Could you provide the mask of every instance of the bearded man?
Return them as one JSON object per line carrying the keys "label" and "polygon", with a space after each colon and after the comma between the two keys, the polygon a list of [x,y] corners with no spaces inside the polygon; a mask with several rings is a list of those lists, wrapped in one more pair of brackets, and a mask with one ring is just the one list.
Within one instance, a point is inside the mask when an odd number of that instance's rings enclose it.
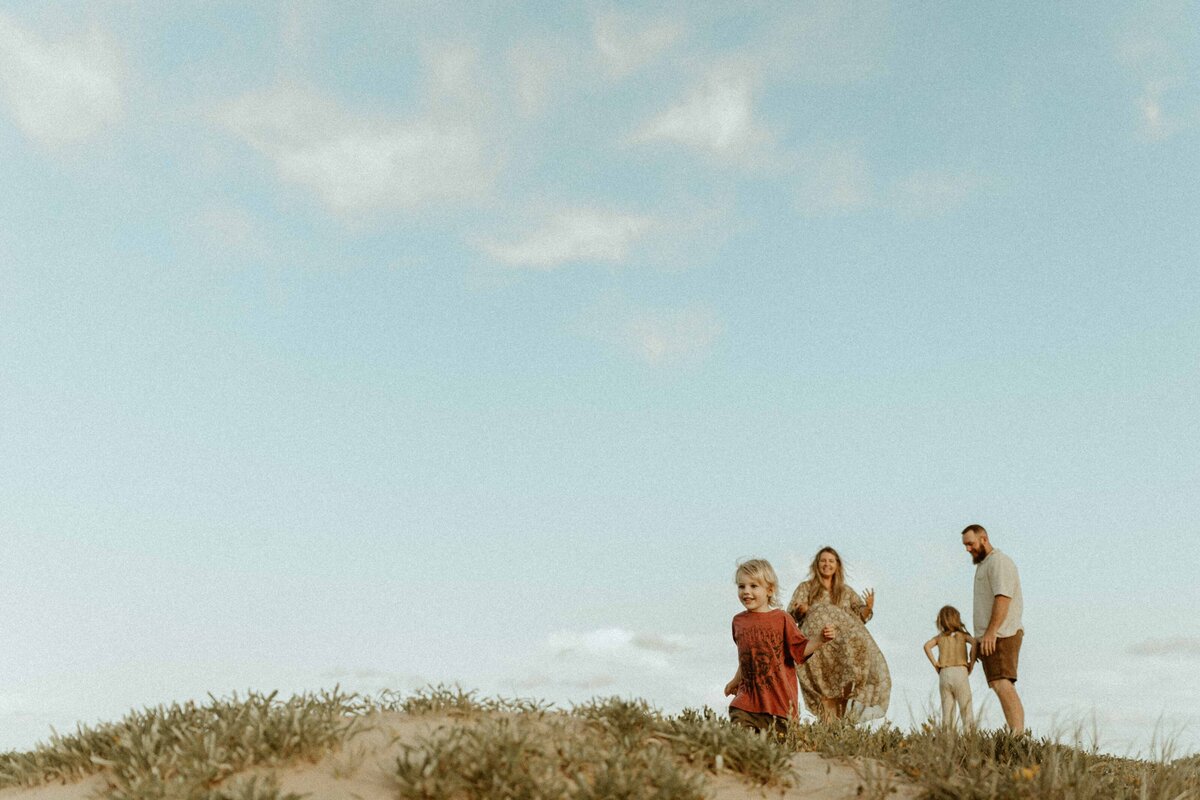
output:
{"label": "bearded man", "polygon": [[1023,604],[1019,575],[1013,559],[991,546],[987,532],[981,525],[971,524],[962,530],[962,543],[975,564],[973,620],[974,632],[979,641],[979,649],[988,686],[996,693],[1009,730],[1016,735],[1024,732],[1024,708],[1015,688],[1019,655],[1023,634],[1022,614]]}

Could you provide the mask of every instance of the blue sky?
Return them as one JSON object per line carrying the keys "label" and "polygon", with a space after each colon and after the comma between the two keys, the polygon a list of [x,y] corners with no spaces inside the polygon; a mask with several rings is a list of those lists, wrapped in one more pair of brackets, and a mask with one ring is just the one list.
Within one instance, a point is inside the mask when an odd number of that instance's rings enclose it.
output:
{"label": "blue sky", "polygon": [[1148,750],[1151,732],[1177,733],[1182,750],[1200,748],[1200,692],[1181,681],[1200,661],[1197,592],[1200,350],[1200,35],[1195,5],[1179,3],[974,6],[861,4],[285,4],[0,3],[0,526],[8,552],[0,564],[0,747],[26,747],[55,727],[118,716],[130,707],[249,688],[413,688],[431,680],[565,701],[612,693],[641,695],[669,709],[714,704],[735,663],[727,619],[738,610],[730,575],[740,557],[771,558],[789,592],[821,544],[840,548],[855,586],[879,591],[874,629],[895,674],[891,719],[905,726],[932,706],[934,681],[920,651],[944,602],[969,610],[971,570],[957,531],[980,521],[1022,569],[1028,608],[1022,685],[1031,726],[1044,733],[1096,718],[1106,748]]}

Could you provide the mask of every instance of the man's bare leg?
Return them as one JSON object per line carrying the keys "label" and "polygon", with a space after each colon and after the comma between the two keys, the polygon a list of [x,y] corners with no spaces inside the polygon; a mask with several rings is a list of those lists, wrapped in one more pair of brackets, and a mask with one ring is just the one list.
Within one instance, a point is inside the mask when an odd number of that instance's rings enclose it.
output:
{"label": "man's bare leg", "polygon": [[1017,734],[1023,733],[1025,727],[1023,705],[1011,680],[999,679],[989,683],[989,687],[995,692],[998,698],[1010,732]]}

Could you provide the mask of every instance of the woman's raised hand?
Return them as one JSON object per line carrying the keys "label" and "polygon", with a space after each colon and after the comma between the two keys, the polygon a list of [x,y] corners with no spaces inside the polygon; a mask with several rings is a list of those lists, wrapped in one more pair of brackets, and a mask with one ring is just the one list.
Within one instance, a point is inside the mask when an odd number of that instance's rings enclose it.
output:
{"label": "woman's raised hand", "polygon": [[875,600],[875,593],[873,588],[869,588],[864,590],[863,594],[867,610],[873,612],[873,608]]}

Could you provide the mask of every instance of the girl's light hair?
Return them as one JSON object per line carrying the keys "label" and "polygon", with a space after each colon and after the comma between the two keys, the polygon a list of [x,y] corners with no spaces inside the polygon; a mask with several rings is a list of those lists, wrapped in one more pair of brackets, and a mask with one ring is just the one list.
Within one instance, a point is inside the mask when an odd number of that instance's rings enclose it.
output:
{"label": "girl's light hair", "polygon": [[937,616],[937,626],[942,633],[948,634],[956,632],[960,632],[969,635],[961,619],[960,612],[952,606],[946,605],[941,608]]}
{"label": "girl's light hair", "polygon": [[809,598],[816,598],[822,590],[822,584],[820,579],[819,564],[821,556],[826,553],[833,555],[837,564],[835,572],[831,579],[830,592],[830,600],[833,605],[839,605],[845,585],[845,577],[842,559],[836,550],[829,546],[824,546],[817,552],[810,566],[809,576],[805,583],[809,588]]}
{"label": "girl's light hair", "polygon": [[778,596],[779,582],[775,571],[769,561],[765,559],[750,559],[739,563],[735,571],[734,580],[736,584],[741,576],[759,581],[768,588],[768,608],[780,608]]}

